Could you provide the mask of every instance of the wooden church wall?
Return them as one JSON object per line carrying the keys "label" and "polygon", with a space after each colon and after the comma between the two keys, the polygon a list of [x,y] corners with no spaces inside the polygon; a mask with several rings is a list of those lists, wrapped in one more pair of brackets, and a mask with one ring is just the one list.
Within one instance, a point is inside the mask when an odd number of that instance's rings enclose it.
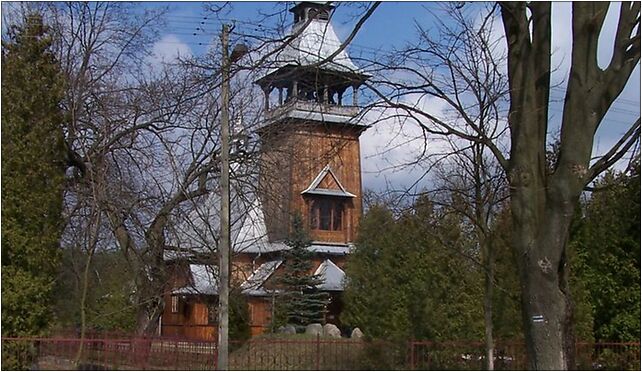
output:
{"label": "wooden church wall", "polygon": [[262,174],[260,186],[266,216],[266,223],[271,240],[280,240],[286,237],[289,229],[291,212],[299,212],[307,224],[309,217],[309,204],[301,194],[324,168],[328,164],[346,190],[357,196],[348,200],[342,220],[342,231],[324,231],[316,230],[311,232],[313,240],[343,243],[354,241],[356,234],[356,227],[361,215],[361,185],[359,133],[348,127],[317,125],[299,126],[288,124],[299,129],[264,136],[264,153],[262,159]]}
{"label": "wooden church wall", "polygon": [[171,337],[183,337],[191,339],[208,340],[216,340],[217,326],[208,322],[208,309],[206,300],[195,296],[178,296],[178,312],[172,312],[171,306],[172,296],[168,294],[164,296],[166,305],[162,317],[161,328],[162,326],[161,335]]}
{"label": "wooden church wall", "polygon": [[250,319],[251,336],[256,336],[267,332],[272,318],[272,307],[270,298],[256,297],[248,297],[248,308]]}
{"label": "wooden church wall", "polygon": [[292,185],[290,181],[294,154],[292,143],[292,137],[284,133],[267,132],[262,135],[262,150],[260,163],[259,194],[261,198],[269,241],[284,240],[288,236],[289,214],[289,201]]}
{"label": "wooden church wall", "polygon": [[[172,312],[172,297],[170,293],[164,294],[165,306],[161,321],[161,335],[169,337],[177,337],[202,340],[217,340],[217,327],[215,323],[209,323],[207,301],[216,301],[216,297],[198,296],[178,296],[178,306],[176,312]],[[272,318],[272,308],[271,297],[247,297],[251,335],[255,336],[267,332]],[[178,288],[188,283],[187,282],[184,265],[174,267],[173,282]],[[246,269],[252,265],[252,256],[247,254],[237,254],[234,259],[236,264]],[[282,265],[266,284],[267,288],[275,289],[278,285],[276,281],[279,276],[283,274],[284,267]],[[333,300],[329,309],[328,321],[338,325],[338,318],[334,315],[339,313]],[[318,255],[312,258],[311,273],[315,271],[326,258]],[[338,266],[342,268],[345,266],[346,256],[327,256]],[[259,257],[254,260],[255,269],[269,259]],[[249,277],[248,271],[244,270],[243,274],[239,274],[238,280]]]}
{"label": "wooden church wall", "polygon": [[314,127],[308,132],[298,132],[295,141],[298,147],[297,152],[302,154],[298,165],[292,175],[292,190],[291,209],[301,212],[305,221],[309,221],[309,205],[300,193],[306,189],[324,167],[329,164],[332,170],[346,190],[357,197],[348,199],[342,221],[342,231],[331,231],[313,230],[311,233],[313,240],[333,242],[350,242],[354,240],[357,223],[361,215],[361,187],[360,154],[358,135],[351,130],[330,128],[319,125]]}
{"label": "wooden church wall", "polygon": [[[169,290],[164,294],[165,305],[161,320],[161,335],[171,337],[184,337],[192,339],[207,340],[216,340],[216,325],[208,324],[208,312],[206,299],[199,296],[176,296],[177,304],[176,312],[172,312],[172,296]],[[189,264],[186,262],[172,264],[168,268],[171,274],[168,288],[179,288],[189,284]]]}

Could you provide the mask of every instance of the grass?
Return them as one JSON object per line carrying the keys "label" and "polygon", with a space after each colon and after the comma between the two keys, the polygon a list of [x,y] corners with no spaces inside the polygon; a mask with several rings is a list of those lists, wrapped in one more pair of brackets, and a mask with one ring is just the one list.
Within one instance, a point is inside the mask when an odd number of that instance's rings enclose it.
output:
{"label": "grass", "polygon": [[232,352],[230,356],[230,369],[237,370],[319,370],[348,370],[356,368],[363,346],[362,342],[346,339],[337,339],[320,337],[317,341],[317,337],[303,334],[294,335],[264,335],[248,341]]}

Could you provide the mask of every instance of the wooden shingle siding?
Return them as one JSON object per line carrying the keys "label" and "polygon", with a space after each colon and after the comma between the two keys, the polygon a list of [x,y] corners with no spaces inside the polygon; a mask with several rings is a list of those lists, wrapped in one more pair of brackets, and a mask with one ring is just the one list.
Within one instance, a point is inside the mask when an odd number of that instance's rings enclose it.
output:
{"label": "wooden shingle siding", "polygon": [[[354,194],[355,198],[346,198],[341,231],[330,231],[312,230],[311,234],[312,240],[340,243],[352,242],[356,235],[356,225],[361,216],[361,185],[359,138],[360,132],[346,126],[315,124],[291,126],[297,129],[281,130],[277,133],[265,133],[262,138],[265,143],[261,166],[261,193],[271,240],[280,240],[287,236],[291,216],[296,213],[300,214],[305,222],[309,222],[310,200],[301,194],[328,164],[338,179],[348,192]],[[333,189],[337,185],[329,174],[322,180],[323,188]]]}

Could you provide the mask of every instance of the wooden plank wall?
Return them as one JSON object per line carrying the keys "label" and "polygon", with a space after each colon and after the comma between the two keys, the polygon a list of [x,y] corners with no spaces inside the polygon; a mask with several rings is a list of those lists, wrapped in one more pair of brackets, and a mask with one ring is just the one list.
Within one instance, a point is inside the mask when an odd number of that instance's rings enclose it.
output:
{"label": "wooden plank wall", "polygon": [[250,318],[251,336],[256,336],[264,333],[268,331],[268,328],[272,318],[272,312],[271,299],[267,298],[252,297],[248,299],[248,303]]}
{"label": "wooden plank wall", "polygon": [[271,240],[283,239],[287,234],[284,225],[289,226],[288,217],[298,212],[308,224],[309,212],[309,203],[301,194],[328,163],[345,189],[357,197],[348,200],[342,221],[343,226],[342,231],[311,231],[312,239],[320,241],[345,243],[355,241],[357,224],[361,216],[362,208],[362,186],[360,160],[359,132],[352,128],[334,125],[306,125],[282,124],[291,125],[293,129],[262,136],[265,151],[261,160],[261,179],[260,186],[268,228]]}
{"label": "wooden plank wall", "polygon": [[161,335],[166,336],[184,337],[186,338],[204,340],[215,340],[217,327],[216,324],[208,324],[208,315],[207,300],[198,296],[178,296],[179,301],[178,312],[174,313],[171,312],[171,295],[165,294],[165,307],[161,322]]}
{"label": "wooden plank wall", "polygon": [[344,215],[342,219],[342,231],[326,231],[314,230],[310,232],[313,240],[345,243],[353,241],[356,233],[356,227],[361,215],[361,187],[360,154],[358,135],[355,131],[335,126],[330,127],[318,125],[311,128],[307,131],[300,131],[296,133],[297,154],[301,154],[300,159],[292,174],[292,186],[291,210],[300,212],[306,221],[309,221],[309,204],[301,194],[328,163],[335,175],[348,192],[355,194],[355,198],[346,199]]}
{"label": "wooden plank wall", "polygon": [[[215,301],[214,297],[208,299],[203,296],[179,296],[179,303],[178,312],[171,313],[171,297],[168,292],[164,298],[166,304],[161,322],[161,335],[171,337],[182,337],[201,340],[217,340],[217,325],[208,323],[208,314],[207,301]],[[261,335],[267,331],[272,317],[272,310],[271,297],[248,297],[248,309],[250,317],[251,336]],[[328,321],[338,325],[338,316],[342,306],[337,306],[333,294],[333,302],[329,308]],[[266,284],[266,288],[275,288],[278,284],[277,279],[283,272],[285,267],[281,266]],[[314,272],[326,258],[318,256],[313,259],[310,272]],[[341,268],[345,266],[346,256],[332,256],[331,260]],[[241,259],[240,265],[246,266],[251,259],[251,255],[239,255],[234,259]],[[267,258],[258,258],[254,264],[256,268],[267,260]],[[185,279],[175,279],[177,283],[182,283]]]}

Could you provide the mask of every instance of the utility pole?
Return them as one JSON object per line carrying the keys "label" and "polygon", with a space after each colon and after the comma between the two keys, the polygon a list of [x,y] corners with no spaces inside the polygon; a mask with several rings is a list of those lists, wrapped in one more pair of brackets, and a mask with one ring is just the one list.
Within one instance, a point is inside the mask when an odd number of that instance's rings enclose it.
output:
{"label": "utility pole", "polygon": [[221,33],[222,59],[221,65],[222,77],[221,95],[222,97],[221,120],[221,198],[220,223],[220,240],[218,248],[219,262],[219,294],[217,364],[219,370],[228,370],[229,350],[229,311],[230,259],[230,179],[229,175],[230,159],[229,95],[230,85],[230,60],[228,52],[229,34],[229,25],[223,24]]}

